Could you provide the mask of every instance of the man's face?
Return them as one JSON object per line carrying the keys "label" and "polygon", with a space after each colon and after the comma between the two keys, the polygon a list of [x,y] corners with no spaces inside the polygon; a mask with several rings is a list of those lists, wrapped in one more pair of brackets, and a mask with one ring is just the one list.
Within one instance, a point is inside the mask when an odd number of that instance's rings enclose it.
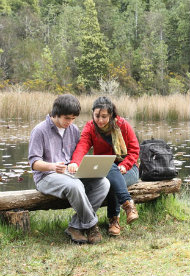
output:
{"label": "man's face", "polygon": [[55,125],[59,128],[65,128],[69,127],[69,125],[73,123],[73,122],[77,116],[75,116],[72,114],[70,115],[61,115],[60,117],[56,116],[54,119],[54,121]]}

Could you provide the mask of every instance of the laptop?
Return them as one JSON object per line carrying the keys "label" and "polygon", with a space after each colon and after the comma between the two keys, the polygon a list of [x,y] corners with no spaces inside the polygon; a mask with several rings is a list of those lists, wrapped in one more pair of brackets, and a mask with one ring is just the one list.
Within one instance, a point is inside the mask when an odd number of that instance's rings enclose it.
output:
{"label": "laptop", "polygon": [[99,178],[106,177],[116,157],[116,155],[85,155],[83,158],[81,163],[76,173],[72,174],[67,171],[64,173],[72,177],[77,178]]}

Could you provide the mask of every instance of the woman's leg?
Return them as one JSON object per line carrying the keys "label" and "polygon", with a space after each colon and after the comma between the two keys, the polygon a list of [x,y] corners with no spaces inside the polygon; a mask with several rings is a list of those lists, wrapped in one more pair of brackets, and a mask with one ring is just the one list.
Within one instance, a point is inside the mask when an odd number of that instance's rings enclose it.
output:
{"label": "woman's leg", "polygon": [[126,174],[123,174],[123,176],[125,180],[127,187],[128,187],[138,182],[139,178],[139,170],[137,166],[136,165],[133,165],[133,166],[129,171],[128,170]]}
{"label": "woman's leg", "polygon": [[126,183],[124,178],[121,173],[116,164],[113,164],[107,176],[107,177],[110,182],[110,190],[108,196],[108,207],[107,211],[108,215],[108,218],[112,218],[114,216],[118,216],[120,212],[120,205],[121,205],[128,200],[131,200],[131,197],[127,189]]}
{"label": "woman's leg", "polygon": [[110,190],[108,194],[108,205],[107,212],[108,218],[112,218],[114,216],[118,216],[120,212],[120,205],[124,203],[127,200],[131,200],[131,197],[127,189],[127,187],[133,184],[138,182],[139,176],[139,170],[137,166],[135,165],[130,169],[132,170],[127,171],[127,173],[123,175],[120,172],[116,164],[113,164],[113,165],[107,177],[109,180],[111,185]]}

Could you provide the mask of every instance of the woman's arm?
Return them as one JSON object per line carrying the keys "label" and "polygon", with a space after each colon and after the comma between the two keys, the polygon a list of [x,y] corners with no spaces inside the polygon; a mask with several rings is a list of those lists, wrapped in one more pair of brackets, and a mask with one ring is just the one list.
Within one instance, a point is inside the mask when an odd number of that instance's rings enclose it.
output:
{"label": "woman's arm", "polygon": [[87,154],[90,149],[93,145],[92,138],[92,134],[91,136],[92,130],[91,124],[92,123],[88,122],[87,123],[84,127],[82,131],[80,139],[73,154],[72,159],[70,163],[75,163],[79,166],[82,160],[84,155]]}

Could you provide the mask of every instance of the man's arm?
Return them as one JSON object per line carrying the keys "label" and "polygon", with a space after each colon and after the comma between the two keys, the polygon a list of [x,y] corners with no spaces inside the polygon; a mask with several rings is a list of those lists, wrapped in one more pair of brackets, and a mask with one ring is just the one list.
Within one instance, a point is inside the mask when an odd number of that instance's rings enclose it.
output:
{"label": "man's arm", "polygon": [[33,166],[33,170],[42,171],[54,171],[58,173],[64,173],[66,168],[68,167],[65,164],[64,166],[64,162],[52,163],[47,162],[40,160],[38,160],[34,162],[32,168]]}
{"label": "man's arm", "polygon": [[32,170],[43,171],[55,171],[55,163],[50,163],[40,160],[38,160],[34,162],[32,168],[34,169]]}
{"label": "man's arm", "polygon": [[45,171],[54,171],[58,173],[64,173],[65,170],[67,166],[62,162],[52,163],[48,162],[43,160],[44,150],[44,142],[43,135],[41,129],[37,128],[39,129],[34,129],[31,134],[29,145],[29,162],[33,170],[44,172]]}

